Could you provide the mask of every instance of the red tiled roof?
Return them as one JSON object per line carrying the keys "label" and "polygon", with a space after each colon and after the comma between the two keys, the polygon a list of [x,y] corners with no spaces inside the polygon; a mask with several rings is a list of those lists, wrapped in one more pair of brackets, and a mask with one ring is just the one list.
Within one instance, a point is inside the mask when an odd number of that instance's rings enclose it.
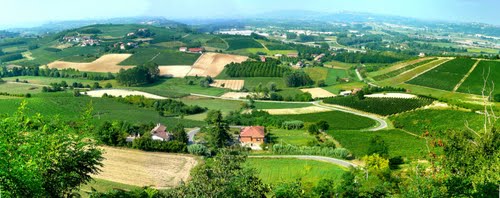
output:
{"label": "red tiled roof", "polygon": [[262,126],[250,126],[248,127],[243,127],[240,132],[240,137],[259,137],[264,138],[265,136],[264,127]]}
{"label": "red tiled roof", "polygon": [[192,52],[198,52],[203,51],[203,48],[189,48],[189,51]]}

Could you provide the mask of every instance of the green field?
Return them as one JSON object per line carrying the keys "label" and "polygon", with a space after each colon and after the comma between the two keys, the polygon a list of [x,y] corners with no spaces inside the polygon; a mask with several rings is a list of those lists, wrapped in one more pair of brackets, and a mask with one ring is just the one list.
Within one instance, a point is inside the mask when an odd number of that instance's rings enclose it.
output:
{"label": "green field", "polygon": [[263,87],[267,86],[272,82],[276,84],[278,89],[280,90],[276,93],[278,93],[284,97],[290,96],[293,97],[297,94],[299,94],[303,93],[297,88],[290,88],[286,86],[283,78],[279,77],[242,77],[234,78],[228,77],[225,73],[225,71],[221,72],[216,78],[217,79],[238,80],[245,80],[244,87],[250,90],[252,90],[252,89],[260,84],[262,84]]}
{"label": "green field", "polygon": [[322,101],[328,104],[334,104],[352,108],[355,109],[385,116],[403,112],[408,111],[419,108],[425,106],[430,105],[434,100],[426,98],[407,98],[409,99],[401,98],[366,98],[361,100],[355,96],[339,96],[337,97],[327,98]]}
{"label": "green field", "polygon": [[135,106],[118,102],[113,99],[106,98],[74,97],[69,93],[60,92],[58,93],[42,93],[34,95],[32,98],[22,99],[4,99],[0,100],[0,113],[5,113],[9,114],[16,111],[22,101],[26,100],[28,104],[27,106],[29,115],[30,114],[40,113],[45,116],[54,116],[58,115],[60,119],[68,121],[79,119],[83,110],[92,101],[94,112],[94,122],[99,123],[108,120],[119,120],[128,121],[134,123],[139,123],[160,122],[166,125],[174,125],[178,123],[182,123],[187,127],[203,126],[205,122],[177,119],[179,118],[166,117],[162,117],[153,109],[140,108]]}
{"label": "green field", "polygon": [[323,120],[327,121],[330,125],[330,131],[335,129],[340,130],[344,130],[365,129],[373,126],[377,123],[371,119],[364,117],[358,116],[353,114],[337,111],[328,111],[330,112],[315,113],[307,114],[287,115],[283,115],[275,116],[289,120],[299,120],[303,121],[307,123],[314,123]]}
{"label": "green field", "polygon": [[358,64],[352,63],[346,63],[338,61],[330,61],[323,64],[328,67],[333,67],[345,69],[350,69]]}
{"label": "green field", "polygon": [[228,48],[228,44],[222,39],[218,37],[215,37],[205,42],[205,45],[208,47],[216,48],[225,50],[226,49]]}
{"label": "green field", "polygon": [[339,141],[342,146],[350,150],[354,154],[356,158],[360,158],[367,154],[368,143],[371,138],[377,135],[382,137],[383,140],[387,143],[389,150],[389,156],[399,156],[411,158],[420,158],[426,155],[426,144],[424,139],[408,134],[400,130],[385,130],[383,131],[372,132],[352,131],[329,131],[328,133],[338,141]]}
{"label": "green field", "polygon": [[268,141],[280,144],[289,144],[299,146],[307,146],[307,143],[316,140],[314,136],[309,134],[305,129],[303,130],[296,130],[276,129],[268,129],[269,134],[268,136],[269,140]]}
{"label": "green field", "polygon": [[[496,94],[500,93],[500,62],[496,61],[481,61],[471,74],[468,77],[459,88],[457,91],[465,93],[470,93],[480,95],[484,84],[484,77],[488,76],[488,88],[490,89],[494,86],[495,89],[494,92]],[[489,77],[488,74],[489,72]]]}
{"label": "green field", "polygon": [[396,116],[391,116],[390,119],[395,127],[403,129],[409,131],[418,135],[428,132],[434,135],[441,136],[448,131],[454,130],[455,131],[461,131],[466,130],[466,123],[468,123],[470,128],[477,130],[481,130],[485,118],[481,115],[476,113],[463,111],[453,110],[435,110],[427,109],[404,113]]}
{"label": "green field", "polygon": [[282,54],[284,55],[292,53],[297,53],[297,51],[295,50],[271,50],[264,48],[242,48],[244,49],[233,50],[230,52],[247,56],[253,54],[260,53],[264,53],[269,56],[277,54]]}
{"label": "green field", "polygon": [[12,94],[24,94],[28,93],[32,94],[36,93],[40,93],[42,88],[41,86],[37,86],[21,83],[12,83],[0,82],[0,92],[6,92]]}
{"label": "green field", "polygon": [[484,48],[469,48],[468,47],[467,52],[472,53],[482,53],[495,54],[499,54],[500,52],[498,49]]}
{"label": "green field", "polygon": [[440,59],[442,60],[437,60],[421,66],[407,72],[399,75],[392,78],[386,79],[382,81],[377,82],[378,85],[383,86],[392,86],[403,83],[424,72],[434,67],[447,61],[449,61],[449,59]]}
{"label": "green field", "polygon": [[139,49],[130,57],[119,64],[122,65],[139,65],[143,64],[147,62],[153,62],[159,65],[192,65],[198,58],[201,55],[197,53],[185,53],[172,50],[163,50],[148,48],[144,49]]}
{"label": "green field", "polygon": [[234,50],[236,50],[248,48],[263,48],[263,46],[258,42],[252,38],[248,37],[227,37],[229,38],[224,38],[224,39],[227,43],[230,46],[226,49],[229,51]]}
{"label": "green field", "polygon": [[215,88],[211,87],[207,88],[206,87],[202,87],[198,84],[190,85],[187,84],[187,80],[183,78],[164,78],[153,84],[146,85],[137,87],[130,87],[130,89],[133,89],[167,97],[180,97],[188,95],[192,93],[202,94],[214,96],[219,96],[226,92],[227,90],[219,88]]}
{"label": "green field", "polygon": [[265,184],[277,184],[285,182],[293,182],[300,178],[307,188],[310,188],[316,185],[322,179],[332,179],[336,181],[339,181],[341,177],[347,170],[339,166],[328,163],[309,160],[291,159],[268,159],[248,158],[246,163],[249,167],[257,169],[259,178],[261,178]]}
{"label": "green field", "polygon": [[459,82],[469,71],[476,61],[471,59],[463,58],[457,58],[447,62],[407,82],[410,84],[413,84],[439,89],[451,91]]}
{"label": "green field", "polygon": [[389,72],[374,76],[373,77],[374,80],[379,81],[397,76],[407,71],[415,68],[426,64],[431,62],[437,60],[437,58],[432,58],[434,59],[429,59],[417,62],[417,63],[410,64],[395,70]]}
{"label": "green field", "polygon": [[[26,80],[28,81],[28,83],[44,85],[49,85],[52,83],[59,83],[62,81],[66,81],[69,86],[70,84],[74,82],[81,83],[85,85],[87,84],[91,84],[95,82],[100,82],[86,79],[76,78],[56,78],[52,77],[36,76],[19,76],[17,77],[12,77],[2,78],[6,81],[9,81],[14,82],[17,78],[21,81]],[[4,90],[1,87],[0,85],[0,90]],[[102,87],[105,84],[101,84]]]}
{"label": "green field", "polygon": [[289,103],[271,102],[255,102],[256,109],[282,109],[295,108],[299,108],[312,106],[312,104],[306,103]]}
{"label": "green field", "polygon": [[362,82],[356,81],[354,82],[344,83],[336,84],[331,86],[323,87],[322,88],[334,94],[338,94],[340,91],[347,90],[352,90],[356,88],[362,88],[366,86],[366,84]]}
{"label": "green field", "polygon": [[77,193],[79,194],[83,197],[89,197],[88,193],[92,192],[92,188],[100,192],[107,192],[116,189],[127,190],[137,190],[142,188],[140,187],[135,186],[114,182],[110,181],[101,179],[94,179],[94,180],[80,187],[80,191]]}

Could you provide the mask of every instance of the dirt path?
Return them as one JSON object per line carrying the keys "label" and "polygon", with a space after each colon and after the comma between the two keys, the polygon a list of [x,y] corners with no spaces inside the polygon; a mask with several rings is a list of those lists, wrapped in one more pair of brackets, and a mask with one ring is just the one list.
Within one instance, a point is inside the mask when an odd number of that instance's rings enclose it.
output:
{"label": "dirt path", "polygon": [[325,162],[341,166],[347,168],[353,167],[357,167],[358,165],[355,164],[348,161],[343,160],[334,158],[321,156],[301,155],[266,155],[264,156],[249,156],[249,158],[291,158],[307,160],[313,160],[318,161]]}
{"label": "dirt path", "polygon": [[364,80],[358,69],[355,69],[355,71],[359,80],[361,81],[365,81]]}
{"label": "dirt path", "polygon": [[463,83],[475,69],[481,60],[477,60],[476,62],[471,68],[468,72],[468,73],[464,75],[464,76],[454,88],[452,92],[456,92]]}

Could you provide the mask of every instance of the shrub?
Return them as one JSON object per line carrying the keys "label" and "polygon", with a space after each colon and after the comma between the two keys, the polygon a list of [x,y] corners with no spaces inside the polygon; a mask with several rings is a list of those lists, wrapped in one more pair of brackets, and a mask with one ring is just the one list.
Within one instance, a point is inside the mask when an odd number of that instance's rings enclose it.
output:
{"label": "shrub", "polygon": [[205,146],[201,144],[192,144],[187,147],[188,152],[191,154],[203,156],[203,155],[207,155],[208,153],[208,148]]}
{"label": "shrub", "polygon": [[308,131],[311,135],[315,135],[319,133],[319,129],[317,125],[315,124],[311,124],[310,126],[309,124]]}
{"label": "shrub", "polygon": [[291,121],[286,121],[282,123],[281,128],[289,130],[296,129],[302,129],[304,126],[304,122],[299,120],[295,120]]}
{"label": "shrub", "polygon": [[297,87],[311,85],[315,82],[304,72],[302,71],[293,71],[295,72],[291,72],[285,75],[285,82],[288,87]]}
{"label": "shrub", "polygon": [[287,155],[314,155],[330,157],[336,158],[345,159],[350,155],[350,153],[347,149],[343,148],[336,148],[324,147],[312,146],[314,147],[303,146],[297,147],[299,146],[290,145],[276,144],[272,146],[272,151],[274,154]]}

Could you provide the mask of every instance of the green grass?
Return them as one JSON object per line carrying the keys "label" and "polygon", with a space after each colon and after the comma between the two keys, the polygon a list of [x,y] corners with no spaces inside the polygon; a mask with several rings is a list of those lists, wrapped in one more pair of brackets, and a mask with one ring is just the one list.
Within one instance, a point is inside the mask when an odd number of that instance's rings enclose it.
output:
{"label": "green grass", "polygon": [[203,126],[204,122],[195,121],[169,117],[162,117],[153,109],[140,108],[135,106],[118,102],[113,99],[106,98],[74,97],[69,93],[59,92],[61,93],[42,93],[34,95],[32,98],[22,99],[6,99],[0,100],[0,113],[4,113],[9,114],[16,111],[23,99],[27,101],[28,114],[40,113],[45,116],[54,116],[58,115],[62,120],[69,121],[73,121],[79,119],[83,110],[91,101],[94,109],[94,118],[93,122],[97,124],[107,120],[120,120],[137,123],[161,122],[166,125],[174,125],[178,123],[182,123],[187,127]]}
{"label": "green grass", "polygon": [[130,57],[119,64],[122,65],[140,65],[150,61],[158,64],[159,65],[192,65],[198,58],[201,55],[197,53],[185,53],[172,50],[164,50],[149,48],[144,49],[139,49]]}
{"label": "green grass", "polygon": [[252,90],[252,89],[260,84],[264,87],[268,86],[271,82],[275,83],[276,84],[278,89],[279,89],[278,93],[284,97],[290,96],[294,97],[297,93],[298,94],[304,93],[297,88],[291,88],[286,86],[283,78],[279,77],[244,77],[232,78],[226,75],[224,70],[223,72],[216,77],[216,79],[238,80],[245,80],[244,87],[250,90]]}
{"label": "green grass", "polygon": [[481,61],[460,87],[457,91],[465,93],[470,93],[480,95],[483,87],[484,83],[483,79],[489,74],[488,79],[489,82],[487,87],[491,88],[494,86],[490,83],[492,82],[494,83],[495,87],[494,93],[496,94],[500,93],[500,62],[494,61]]}
{"label": "green grass", "polygon": [[31,60],[25,62],[43,65],[47,64],[56,60],[62,59],[68,57],[73,57],[76,55],[84,54],[85,55],[92,55],[100,57],[101,54],[102,56],[102,47],[98,46],[90,46],[84,47],[76,46],[74,47],[66,48],[59,52],[51,52],[46,50],[42,47],[34,50],[31,50],[32,55],[31,56],[35,59]]}
{"label": "green grass", "polygon": [[462,58],[457,58],[443,64],[438,67],[431,70],[407,82],[410,84],[413,84],[439,89],[451,91],[471,68],[475,64],[476,60]]}
{"label": "green grass", "polygon": [[331,86],[323,87],[322,88],[334,94],[339,94],[340,91],[345,90],[352,90],[356,88],[362,88],[367,85],[366,84],[362,82],[358,82],[357,81],[353,82],[336,84]]}
{"label": "green grass", "polygon": [[371,119],[343,112],[337,111],[328,111],[330,112],[314,113],[308,114],[286,115],[280,115],[275,117],[280,117],[289,120],[299,120],[303,121],[307,123],[315,123],[321,120],[327,121],[330,125],[330,129],[332,130],[336,129],[340,130],[344,130],[365,129],[373,126],[377,123]]}
{"label": "green grass", "polygon": [[311,160],[289,159],[282,159],[248,158],[246,162],[248,166],[256,169],[258,173],[258,177],[261,178],[264,183],[269,184],[278,184],[286,182],[293,182],[300,178],[307,188],[310,188],[316,185],[322,179],[332,179],[336,181],[340,181],[342,174],[346,172],[346,169],[336,165],[324,162],[320,162]]}
{"label": "green grass", "polygon": [[263,48],[243,48],[245,49],[233,50],[230,52],[234,53],[248,56],[249,55],[259,53],[264,53],[268,55],[271,55],[280,54],[284,55],[292,53],[297,53],[297,51],[295,50],[270,50]]}
{"label": "green grass", "polygon": [[272,142],[281,144],[281,143],[285,144],[289,144],[299,146],[307,146],[307,143],[311,141],[315,140],[315,137],[309,134],[305,129],[301,130],[296,130],[276,129],[268,129],[269,134],[270,133],[268,138],[272,138]]}
{"label": "green grass", "polygon": [[105,86],[100,81],[96,81],[84,79],[76,78],[56,78],[52,77],[36,76],[19,76],[17,77],[12,77],[2,78],[6,81],[10,81],[13,82],[17,79],[21,80],[19,81],[27,80],[28,82],[29,83],[45,85],[49,85],[52,83],[59,83],[62,81],[66,81],[69,85],[74,82],[81,83],[85,85],[87,84],[91,84],[95,82],[100,82],[101,86]]}
{"label": "green grass", "polygon": [[394,77],[395,78],[391,78],[381,81],[377,82],[378,85],[385,86],[392,86],[403,83],[411,79],[417,75],[421,74],[421,73],[447,61],[449,60],[447,59],[444,59],[440,60],[434,61],[416,68],[407,72]]}
{"label": "green grass", "polygon": [[163,42],[155,44],[157,46],[168,48],[176,49],[180,47],[185,46],[185,43],[184,43],[180,41],[170,41],[168,42]]}
{"label": "green grass", "polygon": [[338,61],[330,61],[323,64],[328,67],[336,67],[344,69],[351,69],[352,67],[358,65],[355,63],[346,63]]}
{"label": "green grass", "polygon": [[348,78],[349,76],[348,71],[343,69],[328,69],[328,74],[326,80],[325,78],[325,83],[328,85],[332,85],[340,83],[338,81],[337,83],[337,78]]}
{"label": "green grass", "polygon": [[329,69],[321,67],[306,67],[308,68],[304,68],[304,72],[310,76],[312,80],[316,82],[320,80],[326,80],[329,74]]}
{"label": "green grass", "polygon": [[130,185],[119,183],[101,179],[94,179],[94,180],[85,185],[84,185],[80,187],[80,191],[77,193],[79,194],[83,197],[89,197],[88,193],[92,192],[92,188],[98,191],[99,192],[105,192],[110,191],[116,189],[127,190],[134,190],[141,189],[141,187]]}
{"label": "green grass", "polygon": [[40,93],[42,88],[43,87],[37,86],[36,86],[20,83],[12,83],[0,82],[0,92],[6,92],[12,94],[22,94],[31,93],[29,94]]}
{"label": "green grass", "polygon": [[208,47],[216,48],[225,50],[226,49],[228,48],[228,44],[225,41],[218,37],[215,37],[205,42],[205,45]]}
{"label": "green grass", "polygon": [[472,53],[482,53],[495,54],[499,54],[500,52],[498,49],[484,48],[469,48],[468,47],[467,52]]}
{"label": "green grass", "polygon": [[[419,135],[428,132],[434,135],[438,136],[442,136],[449,131],[461,131],[466,130],[466,122],[468,122],[470,128],[478,131],[482,129],[482,125],[484,121],[484,117],[481,115],[476,113],[463,111],[453,110],[435,110],[427,109],[425,110],[421,110],[410,112],[405,113],[395,116],[391,116],[390,119],[393,123],[395,127],[403,129]],[[500,123],[496,124],[500,126]]]}
{"label": "green grass", "polygon": [[255,105],[257,109],[280,109],[299,108],[312,106],[312,104],[291,103],[286,103],[272,102],[256,102]]}
{"label": "green grass", "polygon": [[389,156],[399,156],[411,158],[421,158],[425,156],[426,150],[426,144],[424,139],[408,134],[400,130],[385,130],[383,131],[372,132],[354,131],[328,131],[328,133],[338,141],[341,145],[349,150],[354,154],[356,158],[360,158],[367,154],[368,147],[370,138],[371,138],[377,135],[382,137],[383,140],[387,143],[389,150]]}
{"label": "green grass", "polygon": [[187,84],[187,80],[183,78],[164,78],[153,84],[146,85],[138,87],[130,87],[130,89],[138,90],[143,91],[150,93],[167,97],[180,97],[188,95],[192,93],[202,94],[214,96],[219,96],[228,91],[220,88],[214,88],[212,87],[208,88],[202,87],[198,84],[190,85]]}

